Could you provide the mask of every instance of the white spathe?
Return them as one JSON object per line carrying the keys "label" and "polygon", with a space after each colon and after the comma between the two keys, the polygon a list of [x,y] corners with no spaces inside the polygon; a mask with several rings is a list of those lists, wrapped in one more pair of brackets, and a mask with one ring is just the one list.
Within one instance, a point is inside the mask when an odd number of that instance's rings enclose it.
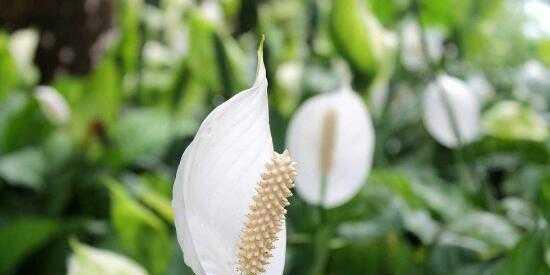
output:
{"label": "white spathe", "polygon": [[20,74],[22,78],[29,82],[34,82],[38,77],[38,72],[33,63],[40,36],[38,31],[30,28],[16,31],[13,33],[11,35],[9,46],[10,53],[16,63],[17,69]]}
{"label": "white spathe", "polygon": [[[438,76],[436,80],[428,85],[424,93],[423,100],[423,118],[426,129],[435,140],[446,147],[455,148],[461,144],[467,144],[477,139],[480,134],[480,100],[476,93],[472,91],[466,83],[459,79],[445,74]],[[452,118],[454,118],[460,138],[460,143],[454,131]],[[450,109],[448,111],[445,97],[446,93]],[[449,117],[449,113],[454,114]]]}
{"label": "white spathe", "polygon": [[68,261],[68,275],[95,275],[99,274],[106,275],[149,275],[146,271],[134,261],[122,255],[106,250],[94,248],[71,240],[71,245],[75,253],[71,255]]}
{"label": "white spathe", "polygon": [[[173,191],[173,203],[178,240],[183,251],[185,263],[192,268],[196,275],[237,275],[237,245],[258,182],[266,164],[273,157],[273,147],[269,124],[266,74],[260,49],[258,56],[257,76],[254,85],[249,89],[239,93],[213,110],[202,123],[194,139],[185,151],[179,165]],[[265,275],[282,275],[285,258],[286,228],[278,234],[278,240],[272,252],[273,256],[266,269]]]}
{"label": "white spathe", "polygon": [[[309,203],[317,205],[321,204],[321,183],[323,175],[326,172],[326,192],[324,197],[323,206],[330,208],[342,205],[354,197],[364,183],[371,167],[374,147],[374,132],[371,119],[367,109],[361,98],[348,86],[344,86],[339,91],[318,95],[306,101],[298,110],[291,120],[287,134],[287,144],[297,165],[299,173],[296,178],[296,189],[299,195]],[[323,130],[326,118],[328,112],[333,112],[335,116],[334,139],[333,148],[323,148]],[[331,168],[327,171],[323,172],[321,166],[322,150],[331,150]]]}
{"label": "white spathe", "polygon": [[70,120],[71,114],[70,108],[67,102],[63,96],[54,88],[50,86],[37,86],[35,90],[34,95],[37,100],[42,111],[48,119],[57,124],[65,124]]}
{"label": "white spathe", "polygon": [[[409,18],[403,19],[401,30],[401,62],[407,70],[415,72],[424,71],[428,68],[429,63],[427,62],[425,54],[423,50],[422,31],[421,27],[415,19]],[[444,50],[443,42],[445,37],[441,31],[430,27],[429,29],[425,30],[427,53],[429,55],[430,61],[438,61],[443,56]]]}

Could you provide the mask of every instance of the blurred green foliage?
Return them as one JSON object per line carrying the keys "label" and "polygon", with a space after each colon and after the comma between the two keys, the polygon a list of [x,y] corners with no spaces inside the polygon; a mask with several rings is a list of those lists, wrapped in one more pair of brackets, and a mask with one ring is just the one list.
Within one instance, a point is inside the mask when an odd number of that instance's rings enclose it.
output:
{"label": "blurred green foliage", "polygon": [[[36,79],[25,77],[19,72],[17,58],[10,49],[11,35],[0,29],[0,274],[65,274],[71,238],[125,255],[142,265],[151,274],[193,274],[185,265],[175,236],[171,206],[171,187],[179,159],[207,112],[250,84],[255,72],[256,47],[259,34],[266,34],[265,57],[268,74],[272,134],[277,151],[284,148],[286,126],[297,105],[312,95],[333,89],[343,76],[337,65],[342,58],[350,66],[354,87],[365,99],[375,120],[377,142],[374,167],[361,192],[350,202],[328,212],[326,231],[317,232],[317,211],[295,196],[288,216],[287,274],[443,274],[447,275],[492,274],[499,275],[550,274],[550,139],[548,133],[550,96],[549,73],[522,86],[521,70],[528,60],[550,65],[550,37],[528,38],[522,28],[525,15],[521,11],[521,1],[395,0],[390,1],[358,0],[332,1],[324,0],[238,1],[117,0],[115,33],[104,44],[105,50],[90,73],[82,77],[60,73],[50,85],[64,97],[70,110],[70,120],[63,123],[52,121],[35,95]],[[495,93],[483,103],[483,110],[488,109],[487,134],[472,144],[453,150],[438,145],[421,125],[423,112],[419,103],[423,88],[438,72],[444,71],[464,79],[474,74],[484,73]],[[418,21],[422,31],[435,28],[444,35],[442,58],[430,63],[427,70],[410,71],[400,61],[404,53],[401,29],[405,17]],[[502,116],[493,108],[502,100],[515,101],[519,115]],[[386,101],[376,100],[376,82],[386,88]],[[320,260],[318,240],[329,244]],[[388,44],[383,34],[392,32],[393,43]]]}

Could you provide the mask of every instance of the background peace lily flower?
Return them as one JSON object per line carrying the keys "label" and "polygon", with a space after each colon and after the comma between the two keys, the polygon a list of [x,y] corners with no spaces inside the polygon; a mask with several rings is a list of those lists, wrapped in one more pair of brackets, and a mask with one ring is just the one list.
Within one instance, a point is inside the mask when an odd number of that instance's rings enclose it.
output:
{"label": "background peace lily flower", "polygon": [[374,132],[370,116],[365,105],[359,96],[348,86],[344,86],[337,92],[318,95],[305,102],[297,111],[290,123],[287,135],[287,144],[297,162],[299,173],[296,179],[296,188],[301,197],[312,204],[321,204],[321,185],[324,177],[326,181],[326,187],[325,196],[322,204],[326,207],[334,207],[345,203],[357,193],[362,185],[371,167],[374,147]]}
{"label": "background peace lily flower", "polygon": [[99,274],[106,275],[149,275],[146,271],[134,261],[122,255],[120,255],[110,251],[94,248],[80,243],[76,241],[71,241],[71,245],[75,253],[69,257],[68,264],[68,275],[95,275]]}
{"label": "background peace lily flower", "polygon": [[[267,80],[260,47],[258,54],[258,66],[257,75],[254,85],[249,89],[239,93],[213,110],[203,122],[194,139],[184,152],[178,170],[173,191],[173,203],[178,240],[183,251],[186,264],[190,266],[197,275],[250,274],[280,275],[283,271],[285,256],[286,230],[283,218],[290,188],[295,175],[294,164],[290,159],[288,152],[281,154],[274,153],[269,125],[267,90]],[[268,235],[256,236],[257,232]]]}
{"label": "background peace lily flower", "polygon": [[[408,18],[404,20],[401,32],[401,49],[402,47],[401,59],[402,63],[406,69],[415,72],[427,70],[429,62],[424,55],[422,48],[421,28],[417,21],[411,18]],[[431,29],[427,29],[425,35],[427,51],[430,61],[437,61],[442,57],[444,50],[443,42],[444,36],[442,32],[432,28]]]}
{"label": "background peace lily flower", "polygon": [[[423,99],[423,107],[424,111],[423,118],[426,129],[435,140],[446,147],[453,148],[458,147],[461,143],[464,144],[471,142],[479,136],[480,132],[480,108],[479,97],[462,80],[444,74],[437,77],[435,81],[429,84],[425,91]],[[455,134],[452,119],[455,119],[456,125],[460,139],[460,143]],[[443,93],[445,93],[448,100],[448,106]]]}
{"label": "background peace lily flower", "polygon": [[16,31],[12,34],[9,47],[11,53],[16,63],[19,72],[22,78],[23,78],[28,82],[32,82],[37,80],[38,76],[38,71],[34,67],[33,62],[35,55],[36,49],[39,42],[39,32],[33,29],[25,29]]}
{"label": "background peace lily flower", "polygon": [[59,124],[63,124],[69,121],[70,117],[70,109],[68,104],[64,97],[56,90],[49,86],[38,86],[35,91],[35,96],[39,104],[41,109],[48,118],[53,122]]}

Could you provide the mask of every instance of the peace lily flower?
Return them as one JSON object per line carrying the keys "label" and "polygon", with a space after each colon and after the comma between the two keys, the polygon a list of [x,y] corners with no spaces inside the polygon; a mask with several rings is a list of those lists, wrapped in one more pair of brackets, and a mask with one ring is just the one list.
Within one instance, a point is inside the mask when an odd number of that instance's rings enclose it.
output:
{"label": "peace lily flower", "polygon": [[[480,134],[480,108],[479,97],[461,80],[451,76],[444,74],[437,77],[435,81],[429,84],[424,93],[423,100],[423,107],[424,113],[423,118],[426,129],[435,140],[446,147],[453,148],[457,147],[461,144],[466,144],[475,140]],[[455,126],[458,133],[458,139],[454,127]]]}
{"label": "peace lily flower", "polygon": [[[306,101],[298,110],[291,120],[287,134],[287,143],[295,158],[300,172],[296,179],[296,188],[301,197],[311,204],[322,205],[327,208],[339,206],[351,199],[360,189],[371,167],[374,145],[374,132],[370,116],[365,105],[357,94],[353,91],[349,85],[345,85],[335,92],[318,95]],[[325,186],[324,193],[321,189],[323,181]]]}
{"label": "peace lily flower", "polygon": [[67,102],[63,96],[55,89],[49,86],[38,86],[35,90],[34,95],[37,100],[42,111],[46,116],[50,120],[55,123],[59,124],[63,124],[68,122],[71,114],[69,106]]}
{"label": "peace lily flower", "polygon": [[547,69],[540,61],[534,60],[528,60],[519,70],[515,82],[513,91],[515,96],[523,101],[527,101],[536,109],[540,111],[546,111],[550,103],[546,100],[547,93],[550,88],[550,69]]}
{"label": "peace lily flower", "polygon": [[[404,67],[410,71],[416,72],[428,69],[428,63],[422,49],[422,44],[421,27],[415,19],[408,18],[404,20],[401,32],[401,39],[402,49],[401,60]],[[444,37],[442,32],[441,32],[436,29],[431,28],[426,30],[425,36],[427,51],[430,61],[437,61],[442,57],[444,49],[443,42]]]}
{"label": "peace lily flower", "polygon": [[31,29],[22,29],[24,30],[19,30],[11,34],[10,44],[9,46],[10,52],[14,59],[19,73],[26,81],[30,82],[35,81],[38,77],[38,73],[37,69],[33,66],[33,61],[35,54],[39,41],[39,34],[37,30]]}
{"label": "peace lily flower", "polygon": [[487,79],[482,73],[474,73],[476,74],[469,75],[466,81],[467,84],[470,88],[478,97],[481,103],[485,103],[496,96],[495,90],[491,84]]}
{"label": "peace lily flower", "polygon": [[68,275],[93,275],[97,274],[108,275],[149,275],[146,271],[134,261],[122,255],[109,251],[95,248],[85,245],[71,239],[71,245],[75,253],[69,257],[68,264]]}
{"label": "peace lily flower", "polygon": [[178,169],[173,191],[173,203],[178,240],[183,251],[186,264],[190,266],[197,275],[224,275],[234,274],[257,275],[280,275],[283,271],[285,255],[286,231],[284,217],[296,172],[295,165],[287,150],[282,154],[274,153],[268,119],[267,82],[261,46],[258,52],[258,65],[256,81],[252,87],[239,93],[213,110],[202,123],[194,139],[184,152]]}

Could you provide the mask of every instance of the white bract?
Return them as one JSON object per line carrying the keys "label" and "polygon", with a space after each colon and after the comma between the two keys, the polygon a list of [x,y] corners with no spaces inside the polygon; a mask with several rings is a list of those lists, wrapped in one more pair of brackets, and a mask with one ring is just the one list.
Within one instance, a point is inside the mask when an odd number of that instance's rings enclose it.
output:
{"label": "white bract", "polygon": [[[404,20],[401,32],[401,42],[402,46],[401,61],[405,68],[411,71],[422,71],[428,69],[428,63],[422,47],[423,47],[422,34],[421,26],[413,18],[408,18]],[[431,61],[437,61],[442,57],[444,49],[443,44],[443,40],[444,38],[443,33],[435,29],[431,28],[426,30],[425,36],[426,42],[427,52]]]}
{"label": "white bract", "polygon": [[[461,80],[448,75],[439,75],[435,81],[429,84],[424,93],[423,100],[423,118],[426,129],[435,140],[446,147],[453,148],[469,143],[477,139],[480,134],[480,106],[478,96]],[[455,133],[455,126],[458,133]],[[457,134],[461,138],[457,138]]]}
{"label": "white bract", "polygon": [[46,116],[49,119],[53,122],[59,124],[63,124],[69,121],[71,114],[69,106],[64,97],[56,90],[52,87],[48,86],[38,86],[35,90],[34,96],[37,100],[42,111]]}
{"label": "white bract", "polygon": [[25,80],[31,82],[37,79],[38,75],[38,71],[35,69],[33,64],[36,50],[39,40],[39,34],[37,30],[31,29],[22,29],[24,30],[19,30],[11,34],[11,36],[9,48],[10,52],[13,57],[17,67],[18,71]]}
{"label": "white bract", "polygon": [[[291,193],[286,187],[290,187],[295,174],[287,151],[282,154],[274,153],[269,124],[266,74],[260,49],[258,56],[258,66],[256,80],[251,88],[239,93],[213,110],[202,123],[194,139],[184,152],[178,170],[173,190],[173,203],[178,240],[183,251],[186,264],[190,266],[197,275],[212,275],[251,274],[280,275],[284,271],[286,232],[284,221],[280,215],[285,213],[281,206],[288,203],[284,197],[270,197],[272,209],[263,209],[262,196],[271,190],[283,190],[285,197]],[[262,250],[261,256],[246,258],[255,252],[250,250],[256,243],[254,232],[263,230],[262,225],[273,225],[276,231],[271,231],[264,237],[262,245],[271,249]],[[275,216],[259,215],[263,211],[272,214],[270,210],[276,210]],[[264,223],[255,228],[260,220]],[[286,185],[273,186],[271,183]]]}
{"label": "white bract", "polygon": [[291,61],[281,64],[277,71],[276,76],[277,81],[282,88],[286,91],[292,94],[297,94],[300,92],[301,86],[300,88],[302,78],[304,73],[304,66],[302,62]]}
{"label": "white bract", "polygon": [[547,110],[550,103],[546,100],[550,86],[550,69],[546,68],[540,61],[534,60],[528,60],[519,70],[515,81],[514,94],[520,99],[529,102],[536,110],[543,111]]}
{"label": "white bract", "polygon": [[[299,173],[296,179],[296,186],[298,194],[311,204],[321,204],[326,207],[335,207],[343,204],[352,198],[361,188],[371,167],[374,147],[374,132],[370,116],[365,105],[360,97],[348,86],[344,86],[339,91],[318,95],[305,102],[298,110],[291,120],[287,134],[287,144],[297,162]],[[324,178],[326,186],[324,197],[321,201],[321,187]]]}
{"label": "white bract", "polygon": [[95,275],[99,274],[106,275],[149,275],[146,271],[134,261],[122,255],[109,251],[95,248],[79,243],[75,241],[71,241],[71,245],[75,253],[71,255],[68,261],[68,275]]}
{"label": "white bract", "polygon": [[550,6],[547,2],[538,0],[529,0],[522,3],[525,14],[525,22],[523,28],[525,34],[528,38],[535,39],[547,38],[550,37]]}
{"label": "white bract", "polygon": [[480,103],[484,103],[495,97],[496,94],[494,89],[490,82],[486,78],[482,73],[477,73],[469,76],[466,80],[466,82],[472,91],[479,97]]}

